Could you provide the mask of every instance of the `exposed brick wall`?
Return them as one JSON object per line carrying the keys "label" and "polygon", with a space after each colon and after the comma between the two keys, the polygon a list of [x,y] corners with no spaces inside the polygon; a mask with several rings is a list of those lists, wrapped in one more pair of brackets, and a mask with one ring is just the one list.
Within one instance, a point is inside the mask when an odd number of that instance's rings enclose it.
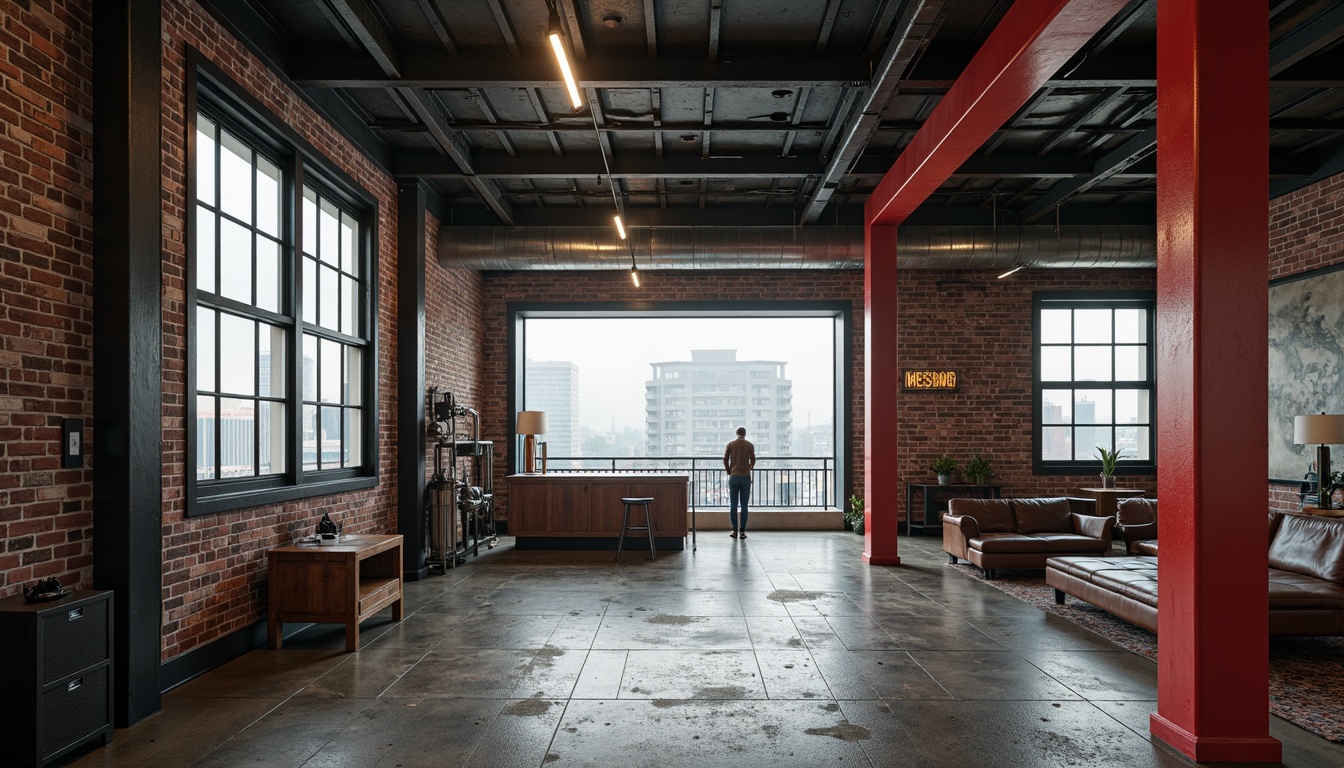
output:
{"label": "exposed brick wall", "polygon": [[[354,532],[395,532],[396,394],[396,185],[267,69],[192,0],[163,0],[163,240],[164,262],[163,327],[164,374],[163,629],[162,658],[167,659],[265,618],[265,551],[311,529],[324,511]],[[185,428],[185,388],[186,160],[186,45],[192,45],[370,192],[378,201],[376,256],[379,304],[379,486],[371,489],[188,519],[184,516],[186,459]]]}
{"label": "exposed brick wall", "polygon": [[[439,265],[434,254],[441,223],[429,213],[426,222],[427,261],[426,268],[426,313],[425,353],[426,385],[452,393],[460,405],[480,410],[483,373],[481,364],[484,323],[482,301],[482,275],[474,270],[448,270]],[[426,462],[426,476],[433,473],[433,454],[431,450]],[[482,430],[486,429],[486,416],[482,414]],[[469,422],[463,422],[458,426],[469,427]]]}
{"label": "exposed brick wall", "polygon": [[[899,403],[898,460],[901,480],[933,482],[930,461],[944,454],[953,457],[963,467],[973,452],[989,457],[1007,496],[1076,495],[1080,486],[1096,487],[1097,476],[1032,475],[1033,320],[1032,303],[1034,291],[1155,290],[1154,270],[1027,270],[1002,281],[987,273],[905,270],[899,276],[899,363],[902,368],[950,368],[958,371],[960,387],[956,393],[903,394]],[[1155,476],[1122,476],[1117,484],[1155,491]],[[889,392],[897,393],[897,384],[891,382]]]}
{"label": "exposed brick wall", "polygon": [[87,587],[91,582],[92,489],[90,464],[77,469],[60,469],[61,423],[64,418],[85,418],[85,439],[92,438],[92,51],[91,4],[59,1],[0,2],[0,154],[0,545],[0,597],[17,593],[27,581],[54,576],[67,586]]}
{"label": "exposed brick wall", "polygon": [[[1344,263],[1344,174],[1339,174],[1270,201],[1269,246],[1269,279],[1273,280]],[[1301,508],[1296,486],[1271,486],[1268,492],[1269,509],[1294,513]]]}
{"label": "exposed brick wall", "polygon": [[1270,201],[1269,276],[1271,280],[1344,263],[1344,172]]}
{"label": "exposed brick wall", "polygon": [[484,277],[483,419],[496,446],[496,493],[500,503],[500,517],[507,518],[507,488],[503,480],[512,461],[513,440],[505,431],[509,422],[507,395],[508,331],[507,305],[511,302],[686,301],[775,301],[780,300],[851,301],[854,313],[850,341],[856,353],[851,367],[854,380],[854,424],[850,471],[855,487],[862,487],[863,393],[863,272],[854,270],[826,272],[794,271],[642,272],[643,287],[635,289],[625,272],[613,271],[586,273],[562,272],[486,273]]}

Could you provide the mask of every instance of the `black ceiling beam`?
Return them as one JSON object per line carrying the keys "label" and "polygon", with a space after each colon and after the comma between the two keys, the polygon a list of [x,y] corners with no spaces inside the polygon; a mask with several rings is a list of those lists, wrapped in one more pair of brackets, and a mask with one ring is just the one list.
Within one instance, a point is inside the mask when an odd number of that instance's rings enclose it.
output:
{"label": "black ceiling beam", "polygon": [[1059,183],[1042,196],[1023,208],[1020,215],[1024,223],[1032,223],[1066,201],[1127,168],[1151,154],[1156,149],[1157,127],[1153,125],[1095,161],[1091,176]]}
{"label": "black ceiling beam", "polygon": [[[782,157],[772,155],[723,157],[628,155],[615,156],[610,162],[610,175],[614,178],[677,178],[794,177],[817,176],[823,168],[817,155]],[[485,178],[540,179],[544,178],[561,179],[606,176],[607,172],[599,155],[532,155],[512,157],[502,152],[478,152],[473,155],[474,176]],[[467,178],[448,158],[426,152],[404,152],[394,158],[393,171],[396,177],[449,178]]]}
{"label": "black ceiling beam", "polygon": [[364,50],[371,56],[381,72],[388,77],[395,79],[400,77],[400,56],[391,37],[384,28],[382,22],[372,8],[363,0],[326,0]]}
{"label": "black ceiling beam", "polygon": [[[1098,59],[1085,61],[1064,77],[1057,76],[1047,81],[1044,87],[1100,89],[1121,87],[1156,89],[1156,55],[1114,54]],[[943,93],[955,82],[969,62],[966,58],[941,55],[924,55],[909,79],[901,83],[901,93]]]}
{"label": "black ceiling beam", "polygon": [[800,216],[803,224],[812,224],[819,220],[839,185],[839,181],[861,154],[881,121],[881,113],[919,52],[924,48],[938,27],[943,14],[944,0],[909,0],[902,9],[891,40],[879,61],[873,79],[855,100],[856,106],[846,110],[837,110],[832,119],[836,126],[844,125],[843,133],[838,137],[832,152],[829,142],[823,144],[822,151],[828,154],[825,170],[802,209]]}
{"label": "black ceiling beam", "polygon": [[[511,206],[492,181],[476,176],[473,171],[470,146],[462,136],[446,124],[442,108],[434,97],[422,89],[408,86],[398,86],[394,91],[423,125],[436,144],[460,170],[464,179],[495,214],[506,224],[512,224]],[[399,56],[391,36],[373,11],[361,0],[325,0],[370,55],[381,72],[395,82],[399,76]]]}
{"label": "black ceiling beam", "polygon": [[[760,56],[734,57],[731,61],[711,62],[696,58],[602,57],[581,62],[577,74],[581,86],[604,88],[695,87],[771,87],[866,84],[870,76],[870,63],[859,57]],[[544,57],[457,57],[438,54],[403,53],[400,58],[400,78],[389,78],[375,62],[328,49],[320,50],[294,50],[289,75],[299,86],[314,88],[383,88],[391,86],[437,89],[459,89],[499,87],[559,87],[553,59]]]}
{"label": "black ceiling beam", "polygon": [[1318,52],[1327,46],[1337,41],[1344,32],[1344,4],[1336,3],[1289,32],[1270,48],[1270,73],[1271,77]]}
{"label": "black ceiling beam", "polygon": [[1311,158],[1303,158],[1314,166],[1310,172],[1299,178],[1270,179],[1270,198],[1275,198],[1318,182],[1336,174],[1344,173],[1344,143],[1324,151],[1321,155]]}

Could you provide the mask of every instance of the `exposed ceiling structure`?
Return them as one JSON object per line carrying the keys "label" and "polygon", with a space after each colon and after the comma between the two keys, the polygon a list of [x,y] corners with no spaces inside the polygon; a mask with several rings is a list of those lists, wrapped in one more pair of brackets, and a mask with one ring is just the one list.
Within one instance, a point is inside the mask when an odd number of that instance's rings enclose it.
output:
{"label": "exposed ceiling structure", "polygon": [[[421,178],[434,195],[431,206],[446,224],[485,227],[610,226],[613,183],[631,228],[686,226],[827,226],[860,224],[868,195],[1012,3],[1006,0],[556,0],[586,106],[572,109],[545,39],[550,8],[545,0],[202,0],[208,7],[399,179]],[[1134,0],[909,218],[911,225],[1152,225],[1155,219],[1156,0]],[[1300,187],[1344,168],[1344,0],[1269,0],[1271,194]]]}

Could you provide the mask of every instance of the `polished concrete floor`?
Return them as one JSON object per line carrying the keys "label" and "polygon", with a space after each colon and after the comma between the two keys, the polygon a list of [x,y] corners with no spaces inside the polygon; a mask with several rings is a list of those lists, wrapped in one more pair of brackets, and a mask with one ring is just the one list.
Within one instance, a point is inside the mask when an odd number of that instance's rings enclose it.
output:
{"label": "polished concrete floor", "polygon": [[[719,532],[699,536],[699,552],[663,553],[652,563],[644,552],[627,552],[616,565],[610,552],[519,552],[506,545],[448,573],[407,585],[407,618],[398,625],[383,615],[364,623],[360,652],[343,654],[339,627],[315,627],[302,632],[279,651],[257,650],[165,695],[162,711],[75,762],[79,766],[250,766],[324,768],[587,766],[793,767],[856,766],[1031,768],[1035,766],[1178,766],[1188,764],[1148,739],[1147,716],[1155,707],[1155,664],[944,566],[937,539],[902,539],[902,567],[866,567],[860,561],[861,538],[849,533],[757,532],[741,542]],[[1271,717],[1288,766],[1344,766],[1344,748]]]}

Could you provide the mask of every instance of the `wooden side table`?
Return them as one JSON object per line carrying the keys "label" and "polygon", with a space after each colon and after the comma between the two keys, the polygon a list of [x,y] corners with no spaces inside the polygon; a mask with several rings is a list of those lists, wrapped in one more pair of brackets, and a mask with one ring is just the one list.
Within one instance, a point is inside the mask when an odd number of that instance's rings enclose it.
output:
{"label": "wooden side table", "polygon": [[1141,489],[1107,488],[1080,488],[1079,492],[1083,497],[1096,499],[1096,515],[1103,517],[1115,517],[1118,499],[1144,497],[1147,491]]}
{"label": "wooden side table", "polygon": [[[939,496],[954,493],[956,497],[975,498],[1001,498],[1002,488],[1001,484],[964,484],[906,483],[906,535],[911,537],[913,529],[925,530],[931,528],[941,531],[942,527],[941,517],[946,508],[945,502],[940,505]],[[920,523],[914,523],[912,516],[913,506],[913,497],[916,490],[921,491],[923,506],[923,517]]]}
{"label": "wooden side table", "polygon": [[1344,518],[1344,508],[1335,507],[1330,509],[1324,509],[1314,506],[1303,506],[1300,511],[1304,514],[1308,514],[1317,516],[1339,518]]}
{"label": "wooden side table", "polygon": [[346,651],[358,650],[360,622],[391,605],[394,621],[403,619],[402,535],[355,534],[344,537],[339,543],[330,545],[286,545],[269,550],[268,646],[278,650],[282,644],[282,625],[285,621],[346,624]]}

